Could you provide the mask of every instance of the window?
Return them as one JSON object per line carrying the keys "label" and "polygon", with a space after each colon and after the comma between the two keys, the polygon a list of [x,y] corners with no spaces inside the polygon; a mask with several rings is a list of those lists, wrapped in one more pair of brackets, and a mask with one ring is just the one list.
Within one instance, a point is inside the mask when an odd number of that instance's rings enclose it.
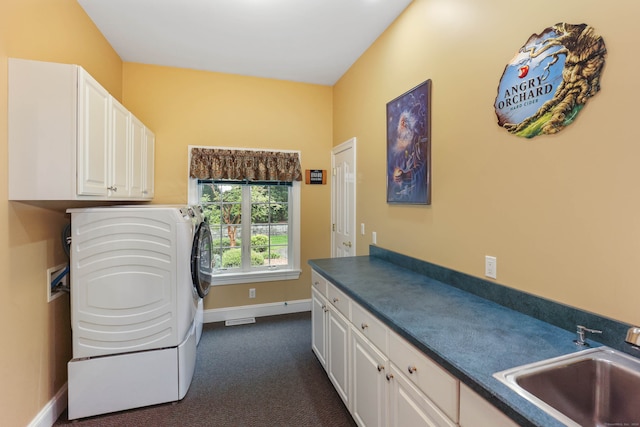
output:
{"label": "window", "polygon": [[299,278],[299,203],[300,183],[262,182],[242,182],[226,180],[197,180],[198,203],[202,205],[213,235],[212,248],[213,285],[292,279]]}

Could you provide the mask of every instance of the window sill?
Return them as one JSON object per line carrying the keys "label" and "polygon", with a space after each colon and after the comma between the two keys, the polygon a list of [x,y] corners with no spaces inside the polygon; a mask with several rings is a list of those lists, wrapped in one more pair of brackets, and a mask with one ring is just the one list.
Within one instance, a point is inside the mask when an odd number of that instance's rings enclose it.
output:
{"label": "window sill", "polygon": [[281,270],[277,271],[264,271],[245,273],[215,274],[211,276],[211,286],[242,284],[260,282],[291,280],[298,279],[301,273],[301,270]]}

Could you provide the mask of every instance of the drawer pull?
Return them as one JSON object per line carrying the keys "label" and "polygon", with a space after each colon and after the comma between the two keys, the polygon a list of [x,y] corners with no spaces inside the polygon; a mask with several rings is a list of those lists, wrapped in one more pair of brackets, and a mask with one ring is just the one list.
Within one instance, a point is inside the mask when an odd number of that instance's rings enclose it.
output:
{"label": "drawer pull", "polygon": [[317,288],[319,286],[319,282],[317,281],[315,281],[314,284]]}
{"label": "drawer pull", "polygon": [[394,378],[393,374],[386,374],[386,378],[388,382],[389,381]]}
{"label": "drawer pull", "polygon": [[328,309],[326,305],[322,305],[322,308],[325,313],[326,311],[327,313]]}
{"label": "drawer pull", "polygon": [[417,371],[417,368],[414,366],[408,366],[408,367],[407,371],[408,369],[409,374],[412,374]]}
{"label": "drawer pull", "polygon": [[338,298],[333,298],[333,303],[336,303],[340,300]]}
{"label": "drawer pull", "polygon": [[385,369],[384,366],[379,364],[377,367],[378,372],[380,372],[384,370]]}
{"label": "drawer pull", "polygon": [[361,325],[361,329],[364,330],[369,327],[368,326],[366,323],[362,323]]}

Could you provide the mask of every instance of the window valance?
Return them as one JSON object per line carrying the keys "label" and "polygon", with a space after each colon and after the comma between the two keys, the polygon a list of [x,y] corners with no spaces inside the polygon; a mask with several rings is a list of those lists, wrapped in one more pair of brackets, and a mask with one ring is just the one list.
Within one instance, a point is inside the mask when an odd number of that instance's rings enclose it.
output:
{"label": "window valance", "polygon": [[191,148],[190,178],[205,179],[223,179],[253,181],[277,181],[290,182],[303,180],[298,152],[276,152],[207,148]]}

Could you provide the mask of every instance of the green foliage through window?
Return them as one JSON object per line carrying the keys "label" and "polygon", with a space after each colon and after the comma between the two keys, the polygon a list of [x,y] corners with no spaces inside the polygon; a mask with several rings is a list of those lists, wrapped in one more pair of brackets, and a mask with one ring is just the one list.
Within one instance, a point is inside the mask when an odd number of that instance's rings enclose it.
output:
{"label": "green foliage through window", "polygon": [[[244,263],[252,269],[288,267],[289,263],[290,197],[290,185],[278,185],[274,183],[242,183],[227,181],[198,181],[200,200],[213,234],[214,271],[219,271],[243,268],[243,256],[248,257]],[[245,253],[242,248],[244,240],[251,241]]]}

